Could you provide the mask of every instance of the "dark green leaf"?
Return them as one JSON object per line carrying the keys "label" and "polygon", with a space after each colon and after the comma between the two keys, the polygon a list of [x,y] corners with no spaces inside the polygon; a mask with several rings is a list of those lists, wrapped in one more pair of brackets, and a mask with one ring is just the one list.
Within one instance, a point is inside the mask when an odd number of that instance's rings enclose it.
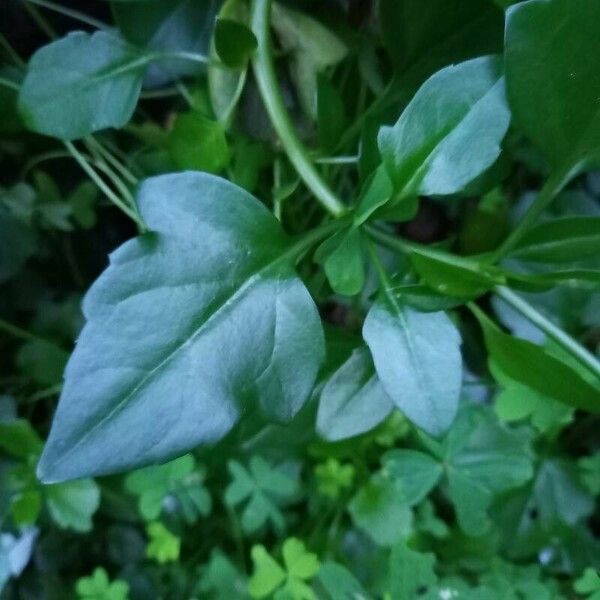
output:
{"label": "dark green leaf", "polygon": [[319,144],[320,148],[325,152],[333,152],[338,145],[346,125],[345,105],[339,91],[326,76],[319,74],[317,77],[317,120]]}
{"label": "dark green leaf", "polygon": [[83,306],[87,321],[66,370],[65,383],[51,434],[39,467],[40,478],[50,481],[127,469],[163,461],[203,443],[215,442],[231,429],[242,413],[258,410],[271,420],[289,421],[308,397],[324,354],[323,333],[313,301],[292,269],[297,252],[270,213],[252,196],[221,178],[195,172],[151,178],[142,184],[137,201],[142,215],[151,232],[128,242],[112,255],[111,264],[87,295]]}
{"label": "dark green leaf", "polygon": [[41,440],[36,432],[27,420],[21,419],[16,419],[5,421],[0,419],[0,448],[10,455],[20,458],[27,458],[31,456],[36,456],[41,452],[43,445]]}
{"label": "dark green leaf", "polygon": [[215,25],[214,40],[216,52],[224,64],[230,67],[235,68],[243,67],[247,62],[258,45],[256,38],[250,29],[243,24],[231,19],[223,18],[218,18]]}
{"label": "dark green leaf", "polygon": [[325,439],[335,441],[361,434],[372,429],[386,418],[391,412],[394,405],[384,390],[376,374],[368,348],[361,347],[353,352],[349,359],[333,374],[321,392],[317,421],[317,429]]}
{"label": "dark green leaf", "polygon": [[47,486],[45,490],[48,509],[53,520],[62,528],[66,528],[81,532],[89,531],[92,527],[92,517],[100,503],[100,490],[92,479],[82,479],[81,480]]}
{"label": "dark green leaf", "polygon": [[439,435],[449,427],[456,413],[462,380],[462,361],[460,351],[460,337],[454,325],[444,313],[420,313],[400,304],[389,295],[387,301],[380,300],[373,305],[368,314],[363,327],[363,336],[371,351],[377,373],[385,390],[396,405],[413,423],[433,435]]}
{"label": "dark green leaf", "polygon": [[436,559],[434,554],[417,552],[408,547],[404,541],[393,548],[390,555],[389,568],[389,591],[392,598],[417,598],[425,593],[428,587],[435,585],[437,577],[433,569]]}
{"label": "dark green leaf", "polygon": [[560,172],[573,174],[598,163],[600,156],[600,124],[598,101],[600,94],[600,38],[597,34],[596,24],[600,21],[600,4],[595,0],[530,0],[511,7],[507,13],[505,38],[507,94],[517,126],[530,137],[549,160],[554,168]]}
{"label": "dark green leaf", "polygon": [[17,273],[35,250],[35,237],[32,230],[25,224],[10,214],[10,212],[0,205],[0,283],[5,281]]}
{"label": "dark green leaf", "polygon": [[196,112],[179,113],[168,138],[168,145],[169,153],[174,164],[179,170],[191,170],[205,171],[211,173],[217,173],[221,171],[228,165],[230,158],[230,153],[225,133],[225,126],[221,123],[208,119]]}
{"label": "dark green leaf", "polygon": [[468,299],[476,297],[488,291],[496,285],[505,283],[505,278],[500,269],[477,262],[471,259],[458,256],[437,250],[422,247],[418,249],[411,249],[410,258],[414,268],[428,286],[437,292],[459,299]]}
{"label": "dark green leaf", "polygon": [[500,144],[509,125],[510,115],[505,99],[501,60],[494,57],[483,57],[443,69],[431,77],[419,90],[393,127],[385,127],[380,130],[378,141],[382,159],[393,182],[397,198],[401,199],[421,195],[448,195],[458,192],[492,165],[501,153]]}
{"label": "dark green leaf", "polygon": [[30,59],[28,71],[20,91],[19,110],[27,126],[36,132],[66,140],[81,138],[95,131],[111,127],[120,128],[128,122],[132,115],[138,99],[142,78],[149,59],[134,51],[115,34],[98,31],[93,34],[74,32],[41,48]]}
{"label": "dark green leaf", "polygon": [[490,359],[510,378],[566,405],[596,413],[600,412],[600,384],[593,385],[581,376],[579,372],[541,347],[528,341],[504,333],[483,313],[477,309],[475,313],[482,327]]}
{"label": "dark green leaf", "polygon": [[343,232],[337,246],[325,260],[324,267],[328,280],[333,290],[337,293],[350,296],[360,293],[364,285],[365,277],[365,269],[362,248],[362,234],[360,229],[351,226],[347,231]]}
{"label": "dark green leaf", "polygon": [[326,562],[321,567],[317,575],[318,580],[326,591],[330,600],[347,600],[350,598],[361,598],[367,600],[369,597],[359,582],[350,571],[340,564],[333,562]]}
{"label": "dark green leaf", "polygon": [[571,262],[600,254],[600,218],[586,217],[574,217],[554,220],[543,223],[526,232],[515,249],[510,253],[515,257],[531,261],[554,262]]}

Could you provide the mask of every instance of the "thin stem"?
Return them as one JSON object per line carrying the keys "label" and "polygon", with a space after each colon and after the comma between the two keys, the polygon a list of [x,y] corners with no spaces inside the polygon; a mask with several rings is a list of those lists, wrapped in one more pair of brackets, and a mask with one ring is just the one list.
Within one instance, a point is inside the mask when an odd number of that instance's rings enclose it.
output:
{"label": "thin stem", "polygon": [[541,214],[549,204],[563,188],[569,180],[569,171],[558,171],[548,179],[525,214],[511,233],[499,247],[492,254],[490,258],[490,262],[494,263],[499,261],[511,251],[518,244],[525,234],[537,220]]}
{"label": "thin stem", "polygon": [[64,144],[72,156],[90,178],[105,195],[110,200],[128,216],[137,223],[139,227],[143,230],[145,227],[139,216],[119,197],[115,194],[96,172],[81,153],[77,149],[72,142],[65,141]]}
{"label": "thin stem", "polygon": [[39,12],[36,7],[25,3],[24,5],[25,9],[36,23],[41,30],[46,34],[48,38],[52,40],[56,39],[58,35],[51,25],[47,21]]}
{"label": "thin stem", "polygon": [[25,2],[39,6],[87,24],[98,29],[108,29],[109,27],[107,24],[93,18],[79,11],[68,8],[47,0],[22,0]]}
{"label": "thin stem", "polygon": [[506,287],[500,286],[496,286],[493,291],[513,308],[535,325],[558,344],[572,355],[578,359],[581,364],[597,377],[600,378],[600,361],[590,352],[580,344],[567,333],[547,318],[522,298]]}
{"label": "thin stem", "polygon": [[253,68],[255,76],[262,98],[271,121],[291,162],[304,182],[324,208],[331,214],[337,218],[346,212],[346,207],[329,187],[313,165],[303,145],[297,136],[281,94],[276,76],[271,50],[270,31],[269,32],[271,0],[252,0],[252,29],[258,41],[258,47],[253,59]]}
{"label": "thin stem", "polygon": [[26,63],[19,55],[14,49],[8,41],[4,34],[0,33],[0,45],[6,52],[16,65],[20,67],[25,67]]}
{"label": "thin stem", "polygon": [[[364,229],[371,238],[386,247],[397,252],[404,254],[410,253],[411,251],[419,249],[423,247],[418,243],[412,242],[386,232],[372,225],[363,225]],[[429,252],[434,249],[428,248]]]}
{"label": "thin stem", "polygon": [[28,341],[39,341],[42,339],[35,335],[21,328],[1,319],[0,320],[0,330],[20,339]]}
{"label": "thin stem", "polygon": [[349,218],[341,218],[336,220],[327,222],[318,227],[308,231],[307,233],[300,237],[297,243],[291,247],[287,254],[299,261],[309,249],[328,236],[342,228],[351,222]]}
{"label": "thin stem", "polygon": [[86,143],[92,147],[126,179],[130,184],[135,185],[139,182],[138,178],[124,165],[115,157],[109,149],[104,146],[104,144],[92,136],[88,136],[86,139]]}
{"label": "thin stem", "polygon": [[334,157],[325,157],[317,158],[313,161],[318,164],[333,165],[339,165],[354,164],[358,162],[359,158],[358,156],[336,156]]}
{"label": "thin stem", "polygon": [[0,77],[0,85],[14,90],[19,92],[20,86],[17,82],[11,80],[4,77]]}
{"label": "thin stem", "polygon": [[174,51],[170,52],[167,51],[163,52],[154,52],[148,56],[153,60],[160,61],[181,60],[203,64],[210,66],[227,70],[230,69],[226,65],[207,56],[202,54],[183,51]]}

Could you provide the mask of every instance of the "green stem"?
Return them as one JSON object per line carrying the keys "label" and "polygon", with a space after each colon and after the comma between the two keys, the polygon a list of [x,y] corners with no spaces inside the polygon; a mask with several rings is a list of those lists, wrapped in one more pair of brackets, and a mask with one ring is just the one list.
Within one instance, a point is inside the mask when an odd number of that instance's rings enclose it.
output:
{"label": "green stem", "polygon": [[105,23],[90,17],[84,13],[54,3],[47,0],[22,0],[25,2],[39,6],[87,24],[98,29],[107,29],[110,27]]}
{"label": "green stem", "polygon": [[16,82],[6,78],[2,77],[0,77],[0,85],[11,89],[15,91],[19,91],[20,87],[20,85]]}
{"label": "green stem", "polygon": [[128,216],[137,223],[140,229],[144,230],[145,226],[136,212],[131,209],[120,197],[115,194],[96,172],[81,153],[77,149],[72,142],[66,141],[64,143],[69,152],[90,178],[105,195],[110,200]]}
{"label": "green stem", "polygon": [[592,373],[600,379],[600,361],[590,352],[580,344],[567,333],[548,319],[522,298],[506,287],[500,286],[496,286],[493,291],[514,309],[545,333],[545,334],[573,356]]}
{"label": "green stem", "polygon": [[300,238],[290,249],[286,254],[294,258],[296,262],[300,260],[309,249],[328,236],[343,228],[351,222],[349,218],[341,218],[336,220],[327,222],[309,231]]}
{"label": "green stem", "polygon": [[501,245],[492,254],[489,262],[496,263],[509,253],[521,240],[525,234],[537,220],[541,214],[549,204],[563,188],[569,180],[570,172],[562,170],[552,175],[546,182],[529,208],[516,227]]}
{"label": "green stem", "polygon": [[[395,235],[386,232],[374,226],[366,224],[362,227],[372,239],[384,246],[394,251],[406,254],[412,251],[422,248],[422,245],[414,242],[409,241]],[[432,250],[429,246],[428,250]]]}
{"label": "green stem", "polygon": [[101,157],[115,169],[132,185],[136,185],[139,181],[137,177],[111,153],[109,149],[104,146],[101,142],[92,136],[88,136],[85,140],[85,143],[95,150]]}
{"label": "green stem", "polygon": [[0,318],[0,330],[20,339],[28,341],[39,341],[42,339],[35,335]]}
{"label": "green stem", "polygon": [[254,74],[265,106],[271,121],[291,162],[304,182],[324,208],[331,214],[337,218],[346,212],[346,207],[329,187],[313,165],[304,146],[297,136],[281,94],[276,76],[271,50],[270,31],[270,16],[271,0],[252,0],[252,29],[258,41],[258,47],[254,56],[253,63]]}

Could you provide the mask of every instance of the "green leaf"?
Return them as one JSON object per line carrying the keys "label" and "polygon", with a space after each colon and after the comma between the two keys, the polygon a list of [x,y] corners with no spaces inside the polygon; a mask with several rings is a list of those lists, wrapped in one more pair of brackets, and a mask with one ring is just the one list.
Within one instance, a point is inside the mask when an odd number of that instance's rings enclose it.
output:
{"label": "green leaf", "polygon": [[397,483],[404,495],[406,501],[411,507],[425,498],[431,490],[438,482],[442,474],[442,468],[438,461],[426,454],[414,450],[398,449],[387,452],[382,459],[383,469],[386,474]]}
{"label": "green leaf", "polygon": [[578,463],[580,471],[580,478],[583,484],[589,492],[596,496],[600,495],[600,452],[597,452],[593,455],[579,459]]}
{"label": "green leaf", "polygon": [[139,497],[138,506],[141,514],[146,520],[151,521],[156,519],[160,516],[165,498],[172,494],[187,510],[189,520],[194,521],[197,513],[205,516],[210,512],[211,504],[210,496],[202,485],[201,475],[196,469],[196,463],[194,458],[190,453],[163,465],[151,466],[128,474],[125,480],[125,487],[127,491]]}
{"label": "green leaf", "polygon": [[392,182],[384,166],[380,165],[366,181],[360,194],[356,211],[354,222],[356,226],[361,225],[367,221],[379,208],[387,203],[391,197],[393,192]]}
{"label": "green leaf", "polygon": [[257,41],[252,31],[245,25],[234,20],[220,17],[216,20],[214,35],[215,48],[218,55],[224,64],[230,67],[235,68],[243,67],[250,58],[257,47]]}
{"label": "green leaf", "polygon": [[16,525],[21,526],[33,525],[37,520],[40,514],[42,506],[42,498],[41,493],[37,490],[27,490],[13,497],[10,508],[13,520]]}
{"label": "green leaf", "polygon": [[391,292],[400,303],[405,303],[420,312],[437,312],[452,309],[464,304],[464,299],[454,297],[441,294],[422,284],[404,284],[392,287]]}
{"label": "green leaf", "polygon": [[228,506],[236,506],[243,502],[246,502],[241,521],[245,533],[251,533],[263,527],[269,520],[277,532],[281,533],[285,527],[285,520],[276,502],[288,500],[298,493],[298,482],[285,474],[271,467],[261,458],[256,456],[251,458],[248,471],[237,461],[230,461],[227,466],[234,480],[226,487],[224,499]]}
{"label": "green leaf", "polygon": [[600,41],[594,26],[600,19],[600,6],[596,0],[533,0],[512,6],[507,12],[505,41],[507,94],[516,125],[532,140],[548,159],[555,170],[572,175],[599,163],[600,155],[600,120],[598,116],[598,98],[600,94]]}
{"label": "green leaf", "polygon": [[314,303],[292,267],[302,245],[292,246],[275,219],[255,198],[225,180],[197,172],[154,177],[141,184],[138,199],[141,214],[151,231],[128,242],[112,255],[111,264],[88,293],[83,306],[87,321],[66,370],[63,391],[50,436],[37,472],[44,481],[57,481],[80,476],[112,472],[164,461],[203,443],[212,443],[227,433],[243,413],[257,410],[272,421],[288,421],[299,411],[311,391],[324,353],[323,332]]}
{"label": "green leaf", "polygon": [[92,530],[92,517],[100,503],[100,490],[92,479],[82,479],[76,481],[44,487],[48,509],[52,518],[61,528],[70,529],[80,532],[86,532]]}
{"label": "green leaf", "polygon": [[530,261],[553,262],[571,262],[600,254],[600,218],[588,217],[572,217],[553,220],[543,223],[527,231],[511,254],[518,258]]}
{"label": "green leaf", "polygon": [[408,198],[420,195],[448,195],[458,192],[492,165],[500,154],[500,144],[509,125],[510,115],[504,96],[504,82],[499,58],[483,57],[454,66],[448,67],[432,76],[420,89],[393,127],[382,127],[378,139],[381,156],[394,185],[397,199]]}
{"label": "green leaf", "polygon": [[391,399],[385,392],[375,372],[372,359],[367,348],[362,347],[355,350],[339,369],[335,371],[321,391],[317,420],[317,430],[326,440],[335,441],[358,435],[371,430],[385,419],[391,412],[394,406]]}
{"label": "green leaf", "polygon": [[247,586],[246,579],[229,559],[228,557],[219,550],[213,550],[209,562],[203,570],[203,574],[200,581],[199,590],[205,594],[207,598],[217,598],[221,600],[225,600],[228,598],[242,598]]}
{"label": "green leaf", "polygon": [[[234,70],[224,69],[217,65],[208,65],[208,89],[212,107],[215,115],[220,122],[228,123],[232,116],[243,91],[246,80],[247,68],[241,68]],[[247,27],[248,23],[248,9],[243,0],[226,0],[221,7],[219,14],[219,20],[235,23],[249,31]],[[210,51],[210,57],[215,60],[218,55],[215,47],[216,43],[214,35]]]}
{"label": "green leaf", "polygon": [[315,474],[317,481],[317,489],[320,494],[333,499],[338,498],[343,491],[352,487],[356,473],[356,470],[352,464],[342,464],[336,459],[329,457],[326,462],[319,464],[315,467]]}
{"label": "green leaf", "polygon": [[[11,214],[5,207],[0,204],[0,284],[17,274],[35,250],[35,237],[32,230],[24,223]],[[0,189],[0,202],[5,192],[6,191]]]}
{"label": "green leaf", "polygon": [[462,380],[462,361],[460,351],[460,337],[456,328],[445,313],[420,313],[398,303],[388,292],[388,301],[382,299],[376,302],[369,311],[363,327],[363,336],[370,349],[377,373],[385,391],[395,404],[414,424],[433,435],[439,435],[449,428],[456,413]]}
{"label": "green leaf", "polygon": [[[131,2],[111,1],[114,20],[124,38],[134,44],[159,53],[171,53],[184,52],[206,55],[214,27],[214,22],[219,3],[215,0],[171,0],[167,1]],[[195,61],[177,59],[173,60],[161,60],[160,64],[151,65],[144,82],[146,86],[156,87],[185,76],[196,76],[204,72],[206,66]]]}
{"label": "green leaf", "polygon": [[117,580],[111,583],[106,572],[103,568],[99,567],[94,570],[91,576],[78,579],[76,586],[76,590],[78,597],[82,600],[128,600],[129,596],[129,586],[125,581]]}
{"label": "green leaf", "polygon": [[319,581],[327,593],[330,600],[347,600],[350,598],[364,598],[365,600],[369,597],[360,583],[348,569],[342,565],[334,562],[327,562],[322,565],[317,576]]}
{"label": "green leaf", "polygon": [[376,473],[358,492],[353,498],[348,506],[353,522],[378,544],[384,546],[392,546],[400,540],[409,536],[412,531],[412,513],[402,490],[392,479]]}
{"label": "green leaf", "polygon": [[347,120],[344,102],[340,92],[326,76],[322,74],[318,74],[317,79],[317,122],[319,146],[323,152],[333,152],[337,147],[347,125]]}
{"label": "green leaf", "polygon": [[600,412],[600,386],[592,384],[582,377],[579,372],[541,347],[528,341],[504,333],[479,309],[475,308],[475,313],[483,330],[485,341],[489,356],[503,373],[513,380],[557,401],[573,407],[595,413]]}
{"label": "green leaf", "polygon": [[279,3],[274,3],[272,9],[272,24],[283,50],[290,55],[291,67],[291,74],[304,111],[314,118],[317,112],[317,75],[327,68],[336,64],[346,56],[347,49],[344,43],[334,34],[318,21],[303,13],[290,9]]}
{"label": "green leaf", "polygon": [[146,549],[146,556],[157,561],[158,563],[163,564],[170,562],[174,562],[178,560],[180,553],[181,540],[167,529],[163,524],[157,521],[147,525],[147,533],[149,537],[149,542]]}
{"label": "green leaf", "polygon": [[381,0],[378,4],[380,23],[384,45],[397,71],[411,73],[410,80],[419,83],[434,72],[449,64],[458,63],[471,58],[501,51],[503,34],[503,13],[490,2],[483,0],[430,0],[425,4],[420,0]]}
{"label": "green leaf", "polygon": [[248,583],[248,590],[252,598],[265,598],[275,591],[286,579],[286,574],[284,570],[270,555],[264,546],[260,545],[254,545],[251,550],[251,555],[254,566],[254,572]]}
{"label": "green leaf", "polygon": [[580,594],[592,594],[588,600],[595,600],[600,597],[600,572],[592,567],[588,567],[581,576],[574,583],[574,590]]}
{"label": "green leaf", "polygon": [[26,419],[15,419],[13,420],[0,420],[0,449],[17,458],[27,458],[31,456],[38,456],[44,446],[37,433]]}
{"label": "green leaf", "polygon": [[404,541],[392,548],[389,563],[389,591],[392,598],[415,598],[426,593],[427,588],[436,584],[437,578],[433,568],[436,561],[434,554],[417,552],[408,547]]}
{"label": "green leaf", "polygon": [[300,540],[296,538],[287,538],[282,547],[282,552],[285,566],[289,577],[304,580],[311,579],[319,571],[320,565],[317,555],[307,551],[304,543]]}
{"label": "green leaf", "polygon": [[74,32],[39,49],[30,60],[27,74],[20,91],[19,108],[22,117],[28,128],[36,132],[66,140],[81,138],[93,132],[111,127],[120,128],[128,122],[132,115],[138,99],[143,75],[148,59],[129,48],[126,43],[114,34],[98,31],[93,34]]}
{"label": "green leaf", "polygon": [[432,289],[438,293],[451,296],[457,299],[470,299],[478,296],[490,290],[496,285],[505,283],[505,277],[499,269],[479,263],[473,260],[437,250],[423,247],[418,249],[412,249],[409,256],[414,268],[426,284]]}
{"label": "green leaf", "polygon": [[365,280],[365,270],[362,243],[362,234],[360,229],[351,226],[347,231],[340,233],[339,244],[325,260],[324,267],[328,280],[335,293],[351,296],[361,293]]}
{"label": "green leaf", "polygon": [[70,354],[55,344],[44,340],[35,340],[27,342],[21,346],[16,356],[16,361],[20,370],[38,384],[42,386],[50,387],[61,383],[66,364]]}
{"label": "green leaf", "polygon": [[225,126],[221,123],[208,119],[196,112],[179,113],[169,134],[168,139],[169,154],[176,168],[180,170],[192,170],[205,171],[211,173],[217,173],[221,171],[228,165],[230,158],[230,153],[225,133]]}
{"label": "green leaf", "polygon": [[452,428],[443,442],[443,456],[450,498],[455,508],[459,525],[466,534],[475,536],[484,534],[490,526],[487,510],[495,495],[523,484],[532,477],[533,471],[528,439],[519,433],[511,431],[500,424],[490,409],[474,405],[467,405],[460,412]]}

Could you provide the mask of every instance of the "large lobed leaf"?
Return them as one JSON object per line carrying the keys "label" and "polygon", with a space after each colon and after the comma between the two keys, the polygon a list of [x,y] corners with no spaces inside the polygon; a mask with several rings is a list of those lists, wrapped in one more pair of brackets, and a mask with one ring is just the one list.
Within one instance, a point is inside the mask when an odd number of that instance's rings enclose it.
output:
{"label": "large lobed leaf", "polygon": [[223,179],[206,174],[189,172],[152,178],[142,184],[138,198],[140,213],[151,231],[128,242],[111,255],[111,263],[85,297],[84,311],[87,321],[67,367],[62,395],[48,442],[38,468],[39,477],[48,482],[118,471],[168,459],[202,443],[214,442],[227,433],[243,413],[258,411],[268,419],[285,422],[296,414],[311,391],[324,351],[323,333],[314,303],[292,267],[297,253],[275,219],[255,198]]}

